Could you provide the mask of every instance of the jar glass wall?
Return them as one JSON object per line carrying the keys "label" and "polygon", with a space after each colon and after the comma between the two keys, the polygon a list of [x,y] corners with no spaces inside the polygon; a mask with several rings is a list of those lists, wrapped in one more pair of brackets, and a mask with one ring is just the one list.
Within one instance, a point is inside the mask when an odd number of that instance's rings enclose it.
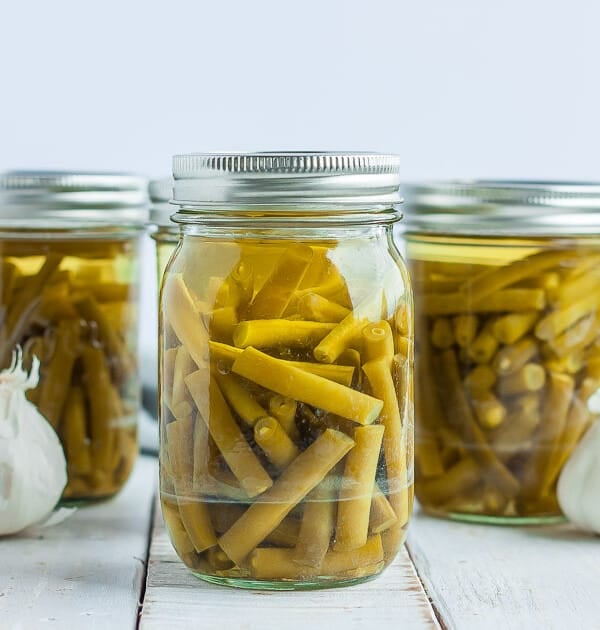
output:
{"label": "jar glass wall", "polygon": [[[596,265],[600,257],[600,239],[592,234],[568,236],[564,226],[555,233],[547,224],[554,206],[559,227],[561,222],[555,191],[549,210],[519,203],[520,212],[529,209],[520,226],[512,216],[513,227],[486,229],[486,221],[500,222],[510,216],[517,204],[497,203],[484,219],[463,198],[461,220],[445,234],[435,233],[425,221],[429,213],[443,215],[446,207],[416,207],[409,194],[409,213],[414,212],[406,239],[409,262],[415,287],[416,367],[416,495],[427,512],[456,519],[513,524],[555,522],[563,519],[557,496],[557,481],[584,434],[598,417],[588,402],[600,387],[600,320],[600,276]],[[495,194],[531,196],[531,192],[512,192],[499,184]],[[535,217],[544,211],[545,226],[535,225]],[[594,214],[587,217],[593,232]],[[478,235],[471,227],[479,220]],[[520,229],[529,233],[511,236]]]}
{"label": "jar glass wall", "polygon": [[[76,501],[105,498],[115,494],[127,480],[137,455],[136,425],[139,402],[139,386],[137,374],[138,249],[144,221],[143,182],[113,175],[118,186],[124,183],[139,199],[139,206],[120,215],[118,207],[99,210],[102,220],[91,218],[91,209],[79,199],[77,208],[69,208],[63,196],[60,210],[52,205],[57,201],[47,189],[48,181],[63,181],[61,194],[69,195],[69,174],[12,174],[0,179],[0,271],[2,278],[2,347],[0,368],[7,369],[15,352],[21,350],[25,367],[29,370],[39,359],[39,384],[26,394],[56,431],[63,447],[67,463],[68,482],[63,494],[63,501]],[[22,208],[24,190],[39,197],[34,205],[27,199],[27,226],[15,216]],[[123,219],[129,224],[124,228],[110,225]],[[76,180],[74,187],[81,196],[81,180]],[[89,189],[93,176],[86,174]]]}
{"label": "jar glass wall", "polygon": [[412,505],[412,300],[407,271],[392,242],[390,221],[352,224],[351,219],[324,226],[323,216],[335,216],[335,209],[322,213],[318,222],[299,211],[293,217],[269,218],[269,213],[252,208],[252,218],[231,208],[226,219],[182,217],[182,240],[164,276],[160,314],[160,399],[161,405],[160,496],[167,529],[180,559],[200,578],[231,586],[274,589],[301,589],[350,584],[376,576],[392,561],[404,539]]}
{"label": "jar glass wall", "polygon": [[148,189],[151,204],[150,213],[150,221],[151,235],[156,244],[157,280],[159,288],[160,286],[164,271],[179,241],[179,227],[170,221],[170,217],[175,211],[175,207],[170,204],[173,194],[173,181],[170,177],[150,181]]}

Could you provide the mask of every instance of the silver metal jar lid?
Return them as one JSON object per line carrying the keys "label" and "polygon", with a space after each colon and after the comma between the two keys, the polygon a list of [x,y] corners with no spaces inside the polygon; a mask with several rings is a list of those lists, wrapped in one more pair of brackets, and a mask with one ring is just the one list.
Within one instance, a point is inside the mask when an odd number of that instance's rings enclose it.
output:
{"label": "silver metal jar lid", "polygon": [[134,175],[120,173],[41,171],[8,171],[0,174],[0,221],[12,223],[25,219],[37,222],[43,219],[54,220],[51,224],[46,221],[49,226],[55,227],[54,221],[66,223],[84,221],[94,224],[121,226],[143,224],[148,219],[147,206],[147,182],[144,178]]}
{"label": "silver metal jar lid", "polygon": [[281,152],[258,152],[254,153],[223,153],[176,155],[173,159],[174,203],[200,212],[217,208],[256,206],[266,207],[275,206],[280,209],[312,206],[316,211],[320,205],[322,212],[333,206],[354,208],[391,207],[401,202],[399,187],[399,156],[375,153]]}
{"label": "silver metal jar lid", "polygon": [[160,226],[171,226],[176,230],[178,229],[170,219],[171,215],[175,212],[174,206],[170,203],[173,198],[173,178],[167,178],[157,179],[149,181],[148,190],[151,205],[150,214],[150,222],[155,225]]}
{"label": "silver metal jar lid", "polygon": [[405,231],[409,233],[501,235],[528,236],[587,235],[600,233],[600,183],[571,182],[466,180],[410,184],[402,187],[405,197]]}

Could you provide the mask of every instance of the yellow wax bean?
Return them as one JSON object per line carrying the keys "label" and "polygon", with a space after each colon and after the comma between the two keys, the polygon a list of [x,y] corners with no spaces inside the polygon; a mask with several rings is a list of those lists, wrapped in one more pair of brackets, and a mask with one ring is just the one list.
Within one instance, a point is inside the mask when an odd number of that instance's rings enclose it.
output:
{"label": "yellow wax bean", "polygon": [[531,337],[525,337],[513,345],[506,346],[500,349],[494,358],[493,363],[494,368],[499,375],[504,375],[516,372],[522,368],[538,355],[539,350],[537,341]]}
{"label": "yellow wax bean", "polygon": [[242,322],[236,326],[233,335],[234,344],[239,348],[245,348],[251,346],[258,348],[268,348],[277,346],[294,347],[310,347],[315,345],[335,328],[335,324],[307,321],[296,321],[280,319],[267,319],[263,320],[254,320]]}
{"label": "yellow wax bean", "polygon": [[211,436],[229,467],[238,480],[240,484],[250,497],[260,494],[272,486],[272,481],[252,450],[234,419],[216,382],[210,378],[208,370],[201,369],[188,376],[185,381],[203,419],[207,424]]}
{"label": "yellow wax bean", "polygon": [[574,380],[566,374],[550,372],[549,385],[549,392],[544,402],[542,413],[542,418],[534,437],[537,447],[532,452],[523,472],[522,487],[522,495],[527,496],[533,496],[544,493],[548,488],[547,469],[550,462],[555,455],[555,451],[561,447],[559,440],[564,430],[571,401],[574,387]]}
{"label": "yellow wax bean", "polygon": [[428,279],[420,281],[416,280],[414,282],[414,288],[419,294],[426,293],[452,293],[457,292],[463,281],[459,278],[453,278],[433,275]]}
{"label": "yellow wax bean", "polygon": [[244,422],[250,426],[254,426],[259,419],[268,415],[267,411],[260,405],[244,385],[243,380],[233,374],[221,375],[223,374],[215,374],[220,390],[232,409]]}
{"label": "yellow wax bean", "polygon": [[167,530],[174,547],[184,562],[189,555],[195,552],[194,547],[189,537],[181,520],[178,507],[163,500],[161,502],[162,511]]}
{"label": "yellow wax bean", "polygon": [[540,288],[545,290],[548,297],[553,296],[560,285],[561,277],[558,272],[548,271],[537,276],[528,278],[520,282],[518,287],[536,288]]}
{"label": "yellow wax bean", "polygon": [[[270,544],[282,547],[295,547],[297,543],[299,535],[300,525],[299,521],[290,515],[282,520],[280,524],[265,538],[264,542]],[[215,503],[212,507],[212,515],[216,531],[221,534],[227,531],[243,514],[246,507],[239,504]]]}
{"label": "yellow wax bean", "polygon": [[394,314],[394,321],[398,334],[402,336],[408,336],[411,330],[412,316],[411,308],[404,302],[399,304]]}
{"label": "yellow wax bean", "polygon": [[592,343],[600,334],[600,321],[596,315],[590,314],[579,321],[560,335],[548,342],[551,347],[554,354],[561,358],[569,354],[575,353]]}
{"label": "yellow wax bean", "polygon": [[125,345],[124,341],[117,331],[110,324],[106,316],[93,296],[88,293],[73,299],[73,303],[79,313],[83,319],[89,322],[95,322],[97,330],[97,334],[101,342],[106,349],[106,354],[113,357],[113,370],[117,370],[121,374],[130,374],[133,369],[132,360]]}
{"label": "yellow wax bean", "polygon": [[260,319],[281,318],[285,311],[294,293],[302,280],[313,257],[313,250],[309,247],[302,245],[292,245],[285,250],[272,273],[255,296],[246,312],[245,319]]}
{"label": "yellow wax bean", "polygon": [[477,334],[478,324],[478,319],[475,315],[469,314],[455,316],[452,321],[454,337],[459,346],[464,347],[468,346],[475,338]]}
{"label": "yellow wax bean", "polygon": [[546,475],[547,487],[552,487],[566,462],[592,422],[592,416],[587,406],[587,402],[591,396],[597,392],[600,387],[600,383],[595,379],[585,378],[582,383],[577,393],[573,398],[563,433],[556,443],[556,450],[549,462]]}
{"label": "yellow wax bean", "polygon": [[459,433],[464,442],[472,448],[472,453],[481,467],[492,476],[500,491],[508,496],[513,496],[518,492],[519,483],[511,473],[498,459],[489,446],[482,431],[474,418],[460,380],[460,375],[455,353],[451,350],[446,350],[440,356],[440,377],[442,381],[442,389],[445,396],[447,408],[453,411],[447,417],[451,424]]}
{"label": "yellow wax bean", "polygon": [[544,291],[540,289],[522,289],[516,288],[501,290],[479,301],[473,300],[471,296],[462,293],[442,294],[422,294],[421,299],[421,307],[423,314],[431,316],[442,315],[450,315],[468,313],[484,313],[517,312],[534,310],[539,311],[543,310],[546,304]]}
{"label": "yellow wax bean", "polygon": [[277,419],[284,430],[293,442],[297,442],[300,437],[295,419],[298,405],[294,399],[285,397],[280,395],[275,395],[270,398],[269,403],[269,411],[272,416]]}
{"label": "yellow wax bean", "polygon": [[193,420],[191,416],[185,417],[166,424],[167,449],[173,480],[179,486],[181,490],[191,486],[193,478]]}
{"label": "yellow wax bean", "polygon": [[563,357],[549,359],[544,362],[545,367],[549,370],[557,372],[564,372],[568,374],[575,375],[583,369],[584,365],[584,358],[582,352],[575,352],[577,353],[567,355]]}
{"label": "yellow wax bean", "polygon": [[258,445],[263,451],[267,457],[277,468],[281,470],[287,467],[299,454],[299,450],[282,427],[277,420],[271,417],[264,417],[258,421],[254,427],[254,434],[255,440]]}
{"label": "yellow wax bean", "polygon": [[373,534],[381,533],[396,524],[398,519],[390,503],[380,488],[377,483],[374,484],[372,500],[370,510],[369,531]]}
{"label": "yellow wax bean", "polygon": [[473,368],[465,377],[463,381],[465,387],[470,391],[483,391],[491,389],[496,382],[497,378],[496,372],[487,364],[481,364]]}
{"label": "yellow wax bean", "polygon": [[[285,361],[285,363],[302,370],[341,384],[349,387],[352,383],[354,367],[346,365],[334,365],[295,361]],[[228,370],[235,360],[244,350],[218,342],[209,341],[210,355],[212,360],[219,362],[223,361]]]}
{"label": "yellow wax bean", "polygon": [[[46,363],[44,377],[41,381],[38,408],[41,413],[56,430],[59,426],[62,417],[78,352],[82,327],[79,319],[66,319],[60,321],[57,327],[53,353],[50,360]],[[93,387],[93,383],[89,383],[90,387]]]}
{"label": "yellow wax bean", "polygon": [[500,317],[493,323],[492,330],[496,338],[503,344],[512,344],[516,342],[529,332],[538,319],[539,315],[535,312],[525,312],[523,313],[514,313]]}
{"label": "yellow wax bean", "polygon": [[498,383],[498,390],[502,396],[507,396],[529,392],[538,391],[544,386],[546,380],[546,376],[544,368],[538,364],[530,363],[524,366],[517,371],[502,377]]}
{"label": "yellow wax bean", "polygon": [[342,433],[328,429],[287,467],[271,488],[263,496],[260,502],[253,503],[248,509],[219,539],[219,544],[227,554],[239,566],[248,555],[285,517],[309,492],[319,484],[337,463],[354,445],[354,441]]}
{"label": "yellow wax bean", "polygon": [[580,250],[578,259],[574,260],[569,260],[560,271],[560,276],[563,282],[568,282],[573,279],[587,273],[591,270],[596,270],[600,264],[600,255],[595,255],[588,251],[583,256],[583,251]]}
{"label": "yellow wax bean", "polygon": [[474,486],[478,484],[481,479],[481,470],[478,464],[470,457],[465,457],[446,471],[443,476],[422,481],[419,496],[426,497],[428,503],[437,504],[442,504],[456,496],[460,496]]}
{"label": "yellow wax bean", "polygon": [[162,301],[165,310],[164,317],[171,326],[176,336],[185,347],[197,365],[202,367],[208,358],[208,334],[202,322],[195,303],[190,293],[185,285],[181,274],[174,274],[164,282],[162,292]]}
{"label": "yellow wax bean", "polygon": [[175,409],[183,402],[187,400],[188,396],[187,388],[184,381],[186,377],[198,368],[184,346],[178,346],[173,369],[173,386],[171,400],[171,406]]}
{"label": "yellow wax bean", "polygon": [[326,554],[320,567],[311,567],[294,562],[294,550],[275,548],[258,548],[252,554],[250,560],[251,573],[255,579],[294,579],[299,580],[316,575],[334,576],[353,571],[373,566],[378,568],[384,557],[383,548],[380,535],[373,535],[362,548],[338,552],[332,551]]}
{"label": "yellow wax bean", "polygon": [[169,348],[163,352],[162,360],[161,371],[163,385],[162,388],[162,400],[172,412],[172,398],[175,364],[175,360],[180,346]]}
{"label": "yellow wax bean", "polygon": [[587,359],[585,370],[585,377],[590,378],[596,380],[600,380],[600,356],[592,356]]}
{"label": "yellow wax bean", "polygon": [[206,313],[203,317],[205,323],[205,327],[210,330],[211,338],[218,340],[229,341],[232,339],[233,332],[239,322],[236,309],[230,306],[216,309]]}
{"label": "yellow wax bean", "polygon": [[541,251],[537,253],[515,261],[506,266],[492,268],[467,280],[461,287],[461,292],[474,300],[491,297],[500,290],[529,277],[536,276],[550,268],[560,265],[577,254],[573,251],[565,250],[554,250],[552,251]]}
{"label": "yellow wax bean", "polygon": [[411,343],[408,338],[404,337],[396,337],[396,354],[405,357],[403,358],[408,358],[409,352],[412,348]]}
{"label": "yellow wax bean", "polygon": [[[354,389],[362,390],[362,373],[361,369],[362,359],[361,355],[355,348],[348,348],[340,354],[337,360],[338,364],[352,367],[354,376],[351,385]],[[331,364],[320,364],[323,365],[333,365]]]}
{"label": "yellow wax bean", "polygon": [[307,293],[300,298],[297,303],[297,307],[300,314],[307,319],[318,322],[335,323],[339,322],[349,314],[349,309],[323,297],[315,293]]}
{"label": "yellow wax bean", "polygon": [[403,525],[408,520],[409,510],[407,490],[408,484],[407,464],[408,463],[406,437],[403,432],[402,419],[399,408],[397,389],[394,383],[390,370],[385,361],[378,360],[368,362],[363,366],[363,370],[368,380],[374,395],[383,402],[380,421],[385,428],[383,436],[383,448],[386,465],[388,481],[391,487],[398,488],[395,492],[390,491],[390,500],[399,520],[399,525]]}
{"label": "yellow wax bean", "polygon": [[306,500],[298,537],[292,560],[298,564],[319,568],[327,552],[334,532],[336,515],[336,487],[332,479],[327,478],[309,494]]}
{"label": "yellow wax bean", "polygon": [[592,293],[582,297],[578,301],[550,313],[540,320],[535,329],[535,335],[540,339],[548,341],[558,336],[579,320],[587,316],[591,313],[596,313],[600,302],[600,295],[596,293]]}
{"label": "yellow wax bean", "polygon": [[242,349],[223,343],[210,340],[209,343],[210,359],[213,361],[224,361],[229,362],[229,367],[243,351]]}
{"label": "yellow wax bean", "polygon": [[387,321],[383,320],[378,322],[367,324],[363,330],[362,335],[364,343],[364,351],[366,361],[382,358],[388,360],[391,364],[394,354],[394,342],[391,327]]}
{"label": "yellow wax bean", "polygon": [[566,307],[573,303],[578,301],[584,296],[592,294],[600,294],[600,276],[597,271],[592,271],[582,275],[578,276],[562,283],[557,289],[553,297],[553,306],[557,308]]}
{"label": "yellow wax bean", "polygon": [[89,439],[87,435],[86,422],[85,397],[81,387],[71,387],[66,398],[63,420],[61,427],[61,434],[69,471],[69,475],[85,475],[92,472],[92,464]]}
{"label": "yellow wax bean", "polygon": [[432,345],[437,348],[442,349],[449,349],[455,343],[454,333],[451,322],[445,318],[435,318],[430,335]]}
{"label": "yellow wax bean", "polygon": [[211,457],[210,436],[206,422],[197,416],[194,423],[193,434],[192,467],[192,487],[195,492],[206,494],[210,494],[206,489],[207,483],[210,476],[209,470]]}
{"label": "yellow wax bean", "polygon": [[201,552],[216,544],[216,537],[210,519],[210,515],[206,504],[190,496],[192,486],[194,466],[193,449],[193,430],[191,418],[178,420],[167,424],[167,444],[169,459],[173,474],[173,482],[182,523],[196,551]]}
{"label": "yellow wax bean", "polygon": [[372,496],[380,450],[385,429],[381,424],[355,428],[353,438],[356,445],[346,458],[339,499],[334,550],[355,549],[360,547],[366,543],[369,525]]}
{"label": "yellow wax bean", "polygon": [[317,346],[314,351],[314,355],[317,360],[324,363],[333,363],[360,333],[366,324],[370,321],[379,321],[381,317],[383,308],[383,292],[379,290],[359,305],[342,320]]}
{"label": "yellow wax bean", "polygon": [[[207,504],[200,501],[196,498],[189,498],[182,496],[178,496],[178,503],[181,520],[196,551],[200,553],[216,545],[217,539],[211,522]],[[179,495],[179,490],[177,484],[175,484],[175,492]]]}
{"label": "yellow wax bean", "polygon": [[486,429],[493,429],[499,426],[505,420],[506,414],[506,410],[502,404],[491,391],[474,390],[470,393],[471,403],[476,417],[480,425]]}
{"label": "yellow wax bean", "polygon": [[111,429],[111,424],[114,419],[112,400],[110,373],[106,361],[104,352],[99,348],[87,346],[80,352],[84,370],[84,384],[89,406],[89,423],[88,427],[91,440],[91,453],[95,468],[101,471],[109,471],[113,445],[113,433]]}
{"label": "yellow wax bean", "polygon": [[499,343],[493,332],[493,322],[489,321],[483,328],[472,343],[466,348],[468,356],[474,361],[479,364],[484,364],[491,361],[498,348]]}
{"label": "yellow wax bean", "polygon": [[438,446],[435,437],[431,435],[421,435],[418,439],[415,449],[415,456],[416,464],[418,468],[420,476],[424,478],[436,477],[444,473],[444,466]]}
{"label": "yellow wax bean", "polygon": [[228,558],[224,551],[217,546],[207,549],[206,556],[212,568],[217,571],[222,571],[232,569],[234,565],[232,561]]}
{"label": "yellow wax bean", "polygon": [[232,368],[233,372],[277,393],[300,401],[351,420],[360,424],[370,424],[377,418],[383,406],[382,401],[362,393],[315,375],[310,374],[252,348],[247,348],[235,361]]}

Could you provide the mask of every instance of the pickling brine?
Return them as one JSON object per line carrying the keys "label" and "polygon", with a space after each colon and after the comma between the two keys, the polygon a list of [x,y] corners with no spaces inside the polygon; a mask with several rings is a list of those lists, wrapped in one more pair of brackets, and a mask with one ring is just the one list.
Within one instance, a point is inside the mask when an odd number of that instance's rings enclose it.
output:
{"label": "pickling brine", "polygon": [[265,240],[249,235],[241,242],[187,234],[164,279],[161,298],[161,498],[167,527],[175,548],[188,567],[205,579],[236,585],[276,588],[296,588],[350,582],[376,575],[393,559],[404,539],[412,504],[412,350],[411,295],[407,278],[385,246],[385,236],[376,229],[366,235],[328,242]]}

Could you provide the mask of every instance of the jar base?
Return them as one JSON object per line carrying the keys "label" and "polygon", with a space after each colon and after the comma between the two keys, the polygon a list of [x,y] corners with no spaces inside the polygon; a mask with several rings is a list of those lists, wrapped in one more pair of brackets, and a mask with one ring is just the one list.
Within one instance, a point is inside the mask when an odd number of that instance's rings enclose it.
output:
{"label": "jar base", "polygon": [[277,591],[299,591],[318,590],[353,586],[368,582],[378,577],[380,573],[373,574],[368,576],[346,579],[325,579],[309,581],[279,580],[255,580],[244,578],[238,578],[213,576],[191,571],[193,575],[203,581],[216,585],[242,589]]}
{"label": "jar base", "polygon": [[449,520],[474,524],[494,525],[503,526],[525,526],[556,525],[566,522],[566,518],[562,515],[542,515],[520,516],[511,516],[450,512],[435,509],[421,506],[424,512],[431,516]]}

